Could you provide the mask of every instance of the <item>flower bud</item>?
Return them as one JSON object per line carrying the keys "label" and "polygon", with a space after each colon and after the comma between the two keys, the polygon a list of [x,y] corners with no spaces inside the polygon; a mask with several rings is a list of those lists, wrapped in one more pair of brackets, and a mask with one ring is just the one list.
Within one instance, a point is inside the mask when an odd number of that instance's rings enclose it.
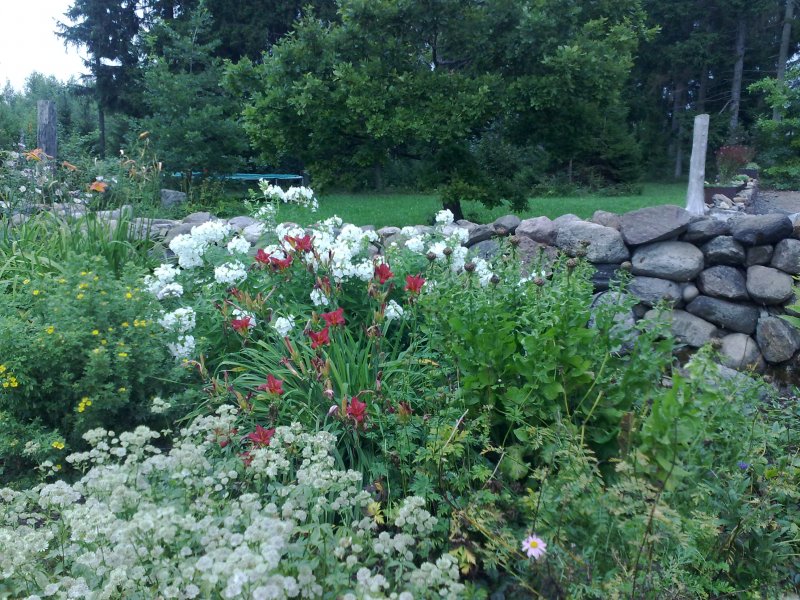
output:
{"label": "flower bud", "polygon": [[450,247],[446,247],[443,251],[443,254],[448,257],[452,255],[453,251],[454,250]]}
{"label": "flower bud", "polygon": [[476,269],[476,264],[472,262],[469,262],[464,265],[464,269],[467,273],[471,273],[475,271]]}
{"label": "flower bud", "polygon": [[541,287],[545,285],[545,281],[544,279],[540,277],[536,277],[533,281],[533,283],[537,286]]}
{"label": "flower bud", "polygon": [[432,262],[436,260],[436,254],[435,254],[432,252],[428,252],[426,256],[428,260]]}
{"label": "flower bud", "polygon": [[490,284],[491,282],[494,286],[495,285],[499,284],[500,280],[500,278],[495,274],[494,273],[490,279]]}
{"label": "flower bud", "polygon": [[566,265],[568,269],[572,270],[573,269],[577,266],[578,262],[575,258],[571,258],[566,261]]}
{"label": "flower bud", "polygon": [[509,238],[509,242],[513,247],[517,247],[520,243],[520,239],[518,236],[514,235]]}
{"label": "flower bud", "polygon": [[585,257],[587,254],[587,250],[584,248],[580,248],[575,251],[575,253],[576,257],[581,258]]}
{"label": "flower bud", "polygon": [[632,263],[629,261],[624,261],[620,266],[621,269],[626,271],[630,271],[632,268]]}

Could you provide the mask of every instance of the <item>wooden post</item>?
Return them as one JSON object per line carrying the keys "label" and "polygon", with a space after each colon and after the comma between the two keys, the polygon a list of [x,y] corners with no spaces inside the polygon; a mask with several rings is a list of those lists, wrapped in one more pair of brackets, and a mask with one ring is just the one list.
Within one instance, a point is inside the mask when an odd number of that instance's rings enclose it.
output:
{"label": "wooden post", "polygon": [[690,173],[687,194],[686,210],[692,214],[703,215],[706,210],[704,197],[705,167],[708,140],[709,114],[696,115],[694,122],[693,141],[690,168]]}
{"label": "wooden post", "polygon": [[46,155],[56,158],[57,154],[57,118],[55,102],[47,100],[40,100],[37,102],[38,116],[37,139],[37,147],[42,149]]}

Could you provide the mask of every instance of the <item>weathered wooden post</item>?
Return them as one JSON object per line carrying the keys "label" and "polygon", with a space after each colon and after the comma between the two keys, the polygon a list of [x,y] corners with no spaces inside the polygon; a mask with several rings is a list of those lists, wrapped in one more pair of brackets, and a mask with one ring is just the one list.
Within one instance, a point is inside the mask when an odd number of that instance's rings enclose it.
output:
{"label": "weathered wooden post", "polygon": [[37,103],[38,115],[37,138],[37,147],[42,149],[46,155],[56,158],[57,154],[57,115],[55,102],[47,100],[39,100]]}
{"label": "weathered wooden post", "polygon": [[703,215],[706,210],[704,195],[705,167],[708,139],[709,114],[696,115],[694,122],[693,142],[690,166],[690,173],[687,193],[686,210],[692,214]]}

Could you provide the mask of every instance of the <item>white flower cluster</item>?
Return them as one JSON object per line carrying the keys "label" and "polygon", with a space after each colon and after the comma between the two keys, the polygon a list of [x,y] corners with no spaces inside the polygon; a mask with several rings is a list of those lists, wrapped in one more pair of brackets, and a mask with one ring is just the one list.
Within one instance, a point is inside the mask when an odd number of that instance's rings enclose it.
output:
{"label": "white flower cluster", "polygon": [[[0,588],[12,597],[105,598],[236,598],[275,599],[336,597],[345,598],[457,598],[464,594],[456,561],[447,554],[432,562],[423,562],[414,552],[424,537],[417,539],[408,530],[425,531],[431,518],[420,499],[408,499],[401,508],[406,530],[375,536],[375,522],[369,517],[351,522],[371,500],[358,472],[336,470],[334,457],[335,437],[327,432],[307,433],[298,424],[277,428],[268,446],[250,449],[251,463],[246,467],[238,453],[220,448],[219,435],[234,436],[237,414],[233,407],[222,405],[214,415],[197,418],[174,438],[166,455],[150,443],[160,435],[143,427],[119,435],[99,428],[83,436],[93,446],[89,452],[70,456],[69,461],[89,468],[75,484],[59,482],[20,492],[0,488]],[[389,556],[395,568],[385,570],[379,565]],[[319,547],[335,548],[333,553],[320,554]],[[312,569],[321,560],[328,564]]]}
{"label": "white flower cluster", "polygon": [[250,249],[251,245],[249,241],[240,235],[236,235],[228,242],[227,247],[228,252],[233,255],[240,254],[247,254]]}
{"label": "white flower cluster", "polygon": [[400,319],[404,318],[404,309],[396,301],[392,299],[387,304],[384,310],[384,317],[389,321]]}
{"label": "white flower cluster", "polygon": [[177,256],[179,266],[186,269],[202,266],[203,262],[202,258],[208,248],[221,242],[230,234],[231,228],[225,221],[208,221],[192,228],[190,234],[181,234],[172,239],[169,245],[170,250]]}
{"label": "white flower cluster", "polygon": [[481,285],[485,287],[489,284],[494,273],[492,272],[490,264],[485,260],[479,257],[477,257],[472,260],[476,267],[474,273],[478,278]]}
{"label": "white flower cluster", "polygon": [[168,348],[175,358],[180,359],[184,359],[191,358],[194,353],[196,344],[195,339],[190,333],[196,326],[196,312],[190,307],[181,307],[171,312],[163,314],[159,320],[159,324],[166,329],[177,336],[174,342],[168,343]]}
{"label": "white flower cluster", "polygon": [[162,264],[154,270],[153,274],[145,276],[144,281],[145,287],[160,300],[182,296],[184,290],[180,283],[175,282],[176,277],[180,274],[181,270],[169,264]]}
{"label": "white flower cluster", "polygon": [[280,337],[285,337],[291,332],[294,327],[294,315],[290,315],[287,317],[278,317],[271,326],[279,333]]}
{"label": "white flower cluster", "polygon": [[223,264],[214,268],[214,280],[221,284],[228,285],[234,285],[246,279],[247,277],[247,269],[244,264],[237,260],[232,262]]}
{"label": "white flower cluster", "polygon": [[270,184],[267,180],[259,180],[259,187],[266,200],[273,202],[280,201],[284,203],[291,203],[299,205],[309,209],[313,212],[316,212],[318,208],[318,202],[312,189],[302,186],[293,186],[284,191],[280,186]]}
{"label": "white flower cluster", "polygon": [[[417,254],[433,254],[435,261],[449,261],[450,268],[454,273],[462,270],[465,263],[468,249],[462,245],[469,239],[469,231],[462,227],[454,226],[452,221],[453,215],[449,210],[439,211],[436,217],[437,227],[434,235],[422,232],[416,227],[403,227],[400,234],[407,238],[404,245],[410,251]],[[446,253],[447,248],[450,255]]]}

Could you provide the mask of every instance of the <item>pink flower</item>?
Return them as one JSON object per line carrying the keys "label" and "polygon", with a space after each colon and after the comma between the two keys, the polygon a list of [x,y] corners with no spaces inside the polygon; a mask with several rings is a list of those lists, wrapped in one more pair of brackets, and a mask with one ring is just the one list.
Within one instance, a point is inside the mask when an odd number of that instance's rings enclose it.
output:
{"label": "pink flower", "polygon": [[336,309],[338,310],[325,313],[323,313],[320,315],[325,321],[327,326],[345,325],[345,320],[343,317],[343,308]]}
{"label": "pink flower", "polygon": [[250,440],[255,447],[264,447],[269,446],[271,439],[275,432],[275,428],[266,429],[259,425],[256,425],[255,431],[247,435],[246,438]]}
{"label": "pink flower", "polygon": [[231,321],[231,325],[234,330],[238,333],[243,335],[250,331],[249,330],[251,325],[251,316],[244,316],[244,317],[233,319]]}
{"label": "pink flower", "polygon": [[262,384],[257,387],[257,391],[266,391],[270,394],[281,396],[284,392],[283,387],[283,380],[276,379],[272,374],[268,374],[267,381],[265,384]]}
{"label": "pink flower", "polygon": [[284,236],[284,240],[290,244],[292,248],[296,251],[311,252],[313,248],[312,243],[312,237],[308,235],[303,235],[305,236],[299,237]]}
{"label": "pink flower", "polygon": [[546,553],[547,544],[543,540],[534,534],[529,536],[522,541],[522,550],[526,553],[528,557],[537,560],[543,557]]}
{"label": "pink flower", "polygon": [[329,328],[327,325],[324,329],[319,332],[308,331],[308,335],[312,341],[311,348],[314,349],[324,345],[328,345],[330,343],[329,332]]}
{"label": "pink flower", "polygon": [[405,290],[413,294],[419,293],[426,280],[419,275],[415,276],[407,275],[405,279],[406,283]]}
{"label": "pink flower", "polygon": [[270,260],[271,256],[266,252],[263,249],[259,248],[256,253],[254,258],[256,262],[266,265],[270,264]]}
{"label": "pink flower", "polygon": [[393,277],[393,273],[387,263],[383,263],[375,267],[374,275],[379,281],[380,284],[384,284],[387,281]]}
{"label": "pink flower", "polygon": [[366,409],[368,405],[364,402],[360,402],[357,397],[352,397],[349,403],[346,410],[348,418],[352,418],[356,423],[358,425],[362,425],[367,415]]}

